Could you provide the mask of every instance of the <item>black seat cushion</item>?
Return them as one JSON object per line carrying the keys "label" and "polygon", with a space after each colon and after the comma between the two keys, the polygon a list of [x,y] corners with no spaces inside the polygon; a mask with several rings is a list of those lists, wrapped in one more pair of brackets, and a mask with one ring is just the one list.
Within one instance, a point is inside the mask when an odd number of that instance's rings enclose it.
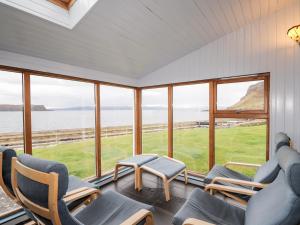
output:
{"label": "black seat cushion", "polygon": [[174,217],[173,222],[174,225],[181,225],[188,218],[193,218],[202,220],[218,225],[240,225],[244,224],[245,212],[243,209],[236,207],[225,202],[205,192],[198,188],[195,188],[188,199]]}
{"label": "black seat cushion", "polygon": [[152,211],[153,211],[153,207],[136,201],[131,199],[116,192],[110,191],[106,191],[102,195],[81,211],[75,216],[77,220],[86,225],[114,225],[119,224],[131,216],[135,213],[142,209],[146,209]]}

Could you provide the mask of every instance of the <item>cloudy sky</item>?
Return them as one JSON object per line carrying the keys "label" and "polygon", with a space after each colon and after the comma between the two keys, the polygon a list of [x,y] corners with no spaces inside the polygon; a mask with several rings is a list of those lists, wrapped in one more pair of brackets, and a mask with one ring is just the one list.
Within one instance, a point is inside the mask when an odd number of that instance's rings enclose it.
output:
{"label": "cloudy sky", "polygon": [[[58,108],[82,106],[90,106],[94,105],[94,85],[92,84],[44,77],[35,76],[31,76],[31,88],[32,104],[37,105],[44,105],[48,108]],[[174,107],[203,107],[208,106],[208,102],[209,98],[208,93],[208,84],[199,84],[195,85],[174,87]],[[22,78],[21,74],[9,72],[0,71],[0,104],[22,104]],[[104,106],[132,106],[134,94],[132,90],[128,89],[108,86],[101,86],[101,104]],[[257,82],[246,82],[237,84],[232,84],[220,85],[218,88],[218,103],[222,106],[230,106],[237,102],[241,97],[245,95],[249,86]],[[166,106],[168,101],[167,94],[167,88],[157,88],[143,91],[143,105],[154,106]]]}

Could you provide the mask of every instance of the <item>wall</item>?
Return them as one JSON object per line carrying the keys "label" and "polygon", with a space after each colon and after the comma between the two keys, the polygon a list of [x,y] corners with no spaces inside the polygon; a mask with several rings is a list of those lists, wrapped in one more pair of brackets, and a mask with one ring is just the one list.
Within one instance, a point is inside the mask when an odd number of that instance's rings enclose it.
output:
{"label": "wall", "polygon": [[227,35],[189,54],[142,78],[139,82],[140,86],[206,79],[211,78],[250,74],[261,72],[271,72],[271,150],[273,145],[274,134],[278,131],[286,131],[292,138],[294,146],[300,150],[300,50],[300,46],[287,37],[286,33],[289,27],[300,24],[300,0],[297,0],[292,3],[283,9],[266,18],[263,18],[237,31]]}
{"label": "wall", "polygon": [[46,72],[54,73],[84,78],[121,84],[136,86],[137,81],[135,79],[127,78],[122,76],[84,68],[65,64],[47,60],[23,55],[5,51],[0,51],[0,65],[10,66],[35,70]]}

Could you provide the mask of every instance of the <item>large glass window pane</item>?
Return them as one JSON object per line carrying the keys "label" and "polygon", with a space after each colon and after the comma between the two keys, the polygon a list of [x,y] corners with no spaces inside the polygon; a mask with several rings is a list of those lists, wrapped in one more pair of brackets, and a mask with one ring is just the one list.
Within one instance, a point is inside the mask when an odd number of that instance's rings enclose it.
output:
{"label": "large glass window pane", "polygon": [[168,131],[167,133],[168,125],[168,88],[156,88],[154,89],[146,89],[142,91],[142,145],[143,153],[153,153],[161,155],[168,155]]}
{"label": "large glass window pane", "polygon": [[95,114],[94,91],[94,84],[39,76],[31,76],[31,102],[32,106],[33,154],[34,156],[46,159],[58,161],[64,163],[68,167],[69,173],[83,178],[95,175]]}
{"label": "large glass window pane", "polygon": [[[266,120],[252,119],[233,119],[228,118],[224,119],[216,119],[215,142],[215,150],[216,164],[223,164],[230,161],[239,162],[252,163],[256,163],[260,164],[265,162],[266,154]],[[241,167],[234,167],[241,172],[249,175],[253,175],[255,171],[250,169],[246,169]]]}
{"label": "large glass window pane", "polygon": [[236,110],[240,111],[251,110],[264,110],[264,81],[258,80],[260,81],[252,81],[232,83],[225,83],[217,85],[217,110]]}
{"label": "large glass window pane", "polygon": [[196,85],[176,86],[173,89],[173,122],[174,120],[173,129],[174,129],[173,136],[173,157],[182,161],[186,164],[188,170],[194,171],[200,173],[206,173],[208,170],[209,134],[209,84],[194,84]]}
{"label": "large glass window pane", "polygon": [[102,170],[103,174],[112,170],[118,160],[127,158],[133,155],[133,135],[134,113],[134,90],[132,89],[109,86],[105,85],[100,85],[101,107],[101,132],[102,140],[101,138]]}
{"label": "large glass window pane", "polygon": [[0,146],[7,146],[12,148],[18,151],[19,153],[24,151],[23,134],[23,109],[22,86],[22,74],[13,72],[0,71],[0,123]]}
{"label": "large glass window pane", "polygon": [[[19,153],[23,153],[24,149],[23,140],[23,111],[22,88],[22,74],[13,72],[0,71],[0,146],[6,146],[14,149]],[[20,207],[10,199],[3,191],[0,186],[0,214],[4,215],[5,214],[14,211]]]}

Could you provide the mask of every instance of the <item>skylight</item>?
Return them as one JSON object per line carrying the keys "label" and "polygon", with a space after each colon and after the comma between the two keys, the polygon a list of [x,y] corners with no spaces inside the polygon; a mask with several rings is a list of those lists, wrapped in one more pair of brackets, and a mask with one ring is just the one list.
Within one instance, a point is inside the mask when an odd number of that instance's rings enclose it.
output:
{"label": "skylight", "polygon": [[73,5],[76,1],[77,0],[47,0],[58,6],[63,8],[64,9],[69,10]]}
{"label": "skylight", "polygon": [[62,26],[69,29],[73,29],[80,20],[85,16],[98,0],[26,0],[22,1],[18,0],[0,0],[1,3],[5,4],[20,10],[31,14],[46,20]]}

